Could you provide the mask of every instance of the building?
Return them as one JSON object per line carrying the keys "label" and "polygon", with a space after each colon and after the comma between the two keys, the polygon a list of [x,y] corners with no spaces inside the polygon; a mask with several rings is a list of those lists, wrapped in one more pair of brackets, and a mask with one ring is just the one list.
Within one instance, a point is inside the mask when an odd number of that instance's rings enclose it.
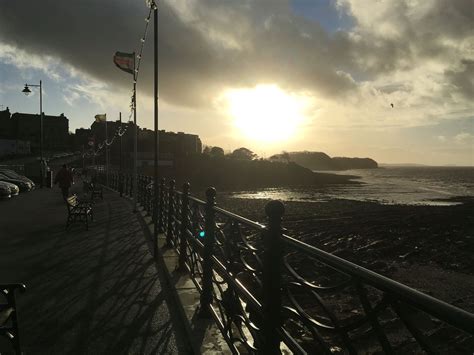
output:
{"label": "building", "polygon": [[0,110],[0,138],[9,139],[14,138],[14,131],[13,122],[11,119],[11,115],[8,107],[7,106],[6,110]]}
{"label": "building", "polygon": [[89,147],[89,142],[94,140],[90,138],[93,138],[92,129],[80,128],[75,130],[75,134],[73,136],[73,143],[72,143],[74,152],[75,151],[82,151],[83,149],[87,150]]}
{"label": "building", "polygon": [[[166,153],[171,155],[176,158],[186,157],[191,155],[200,154],[202,151],[202,143],[198,135],[189,134],[182,132],[177,133],[160,130],[159,133],[159,149],[160,153]],[[140,129],[138,136],[139,137],[138,146],[140,151],[154,151],[154,131],[147,129]]]}
{"label": "building", "polygon": [[[181,132],[175,133],[162,130],[159,133],[159,148],[161,164],[170,165],[177,159],[202,153],[202,144],[198,135],[188,134]],[[154,130],[138,128],[138,142],[137,147],[140,160],[139,164],[145,166],[151,164],[152,159],[150,154],[154,154]],[[122,129],[128,127],[125,133],[122,137],[122,151],[123,157],[132,157],[134,148],[134,135],[135,127],[133,123],[122,123]],[[94,122],[91,126],[91,134],[96,144],[102,143],[105,139],[105,122]],[[111,164],[119,164],[120,150],[120,144],[117,144],[121,137],[115,136],[115,143],[110,146],[109,155]],[[114,134],[120,129],[120,121],[107,121],[107,130],[109,143],[114,138]],[[132,168],[132,159],[125,158],[123,163],[126,168]],[[104,149],[97,160],[103,162],[105,158]]]}
{"label": "building", "polygon": [[31,153],[30,146],[30,142],[26,141],[10,139],[4,139],[0,138],[0,157],[16,156],[21,155],[27,155]]}
{"label": "building", "polygon": [[[60,151],[69,150],[69,138],[68,125],[69,121],[63,113],[58,116],[43,115],[43,151]],[[40,132],[40,115],[36,114],[15,113],[10,117],[13,122],[15,135],[17,139],[26,140],[30,140],[32,150],[39,150],[41,137]]]}

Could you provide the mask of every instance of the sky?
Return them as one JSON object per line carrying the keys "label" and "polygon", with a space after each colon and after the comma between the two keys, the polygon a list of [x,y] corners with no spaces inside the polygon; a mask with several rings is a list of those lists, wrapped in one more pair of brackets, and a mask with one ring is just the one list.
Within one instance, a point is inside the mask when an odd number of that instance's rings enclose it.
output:
{"label": "sky", "polygon": [[[474,6],[472,0],[350,0],[162,0],[158,5],[159,97],[159,129],[198,134],[205,145],[220,146],[227,151],[246,146],[264,158],[282,151],[322,151],[332,156],[370,157],[381,163],[418,163],[432,165],[474,165]],[[36,84],[42,79],[44,113],[54,115],[64,113],[69,119],[70,130],[90,126],[96,113],[107,113],[108,119],[117,119],[120,111],[126,121],[129,117],[132,76],[115,67],[112,60],[115,51],[138,52],[149,10],[145,1],[107,0],[85,0],[69,2],[60,0],[22,1],[0,0],[0,108],[9,106],[11,112],[39,112],[39,102],[36,89],[27,97],[20,93],[25,83]],[[138,79],[137,117],[139,126],[153,128],[153,22],[150,23]]]}

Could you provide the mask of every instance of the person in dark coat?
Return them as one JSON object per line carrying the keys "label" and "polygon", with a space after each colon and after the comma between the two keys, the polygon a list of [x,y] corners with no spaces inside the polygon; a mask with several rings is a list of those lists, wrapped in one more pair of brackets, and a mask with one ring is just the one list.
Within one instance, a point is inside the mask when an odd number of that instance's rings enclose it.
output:
{"label": "person in dark coat", "polygon": [[66,165],[63,165],[56,175],[54,182],[55,184],[58,183],[59,187],[60,187],[62,192],[63,198],[66,202],[66,200],[69,195],[69,189],[71,186],[73,182],[73,178],[72,173],[68,170]]}

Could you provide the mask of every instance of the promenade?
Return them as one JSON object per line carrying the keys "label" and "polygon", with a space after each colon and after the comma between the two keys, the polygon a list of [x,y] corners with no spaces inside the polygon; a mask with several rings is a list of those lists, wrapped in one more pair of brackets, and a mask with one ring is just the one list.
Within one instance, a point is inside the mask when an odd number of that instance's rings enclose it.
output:
{"label": "promenade", "polygon": [[[27,354],[163,354],[190,353],[178,316],[173,313],[172,298],[168,292],[162,289],[163,277],[152,256],[149,242],[137,217],[132,211],[128,201],[104,189],[104,200],[94,204],[94,219],[87,232],[82,224],[75,224],[66,232],[65,227],[67,211],[59,190],[56,186],[52,189],[41,189],[21,195],[9,201],[0,201],[0,283],[22,282],[27,286],[26,293],[17,295],[22,350]],[[72,192],[82,194],[81,183],[73,186]],[[0,339],[0,354],[4,350]]]}

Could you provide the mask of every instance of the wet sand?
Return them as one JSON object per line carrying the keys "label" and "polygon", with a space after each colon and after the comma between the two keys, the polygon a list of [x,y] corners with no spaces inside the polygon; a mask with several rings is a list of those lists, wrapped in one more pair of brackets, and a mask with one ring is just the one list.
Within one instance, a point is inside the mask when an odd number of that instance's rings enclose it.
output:
{"label": "wet sand", "polygon": [[[470,312],[474,312],[474,231],[474,198],[470,197],[448,199],[446,202],[463,202],[453,206],[430,206],[382,205],[377,203],[346,200],[332,200],[328,202],[285,202],[286,211],[283,224],[289,235],[379,273],[394,279]],[[261,222],[265,221],[264,207],[268,200],[234,198],[229,194],[220,193],[218,199],[218,206],[243,216]]]}

